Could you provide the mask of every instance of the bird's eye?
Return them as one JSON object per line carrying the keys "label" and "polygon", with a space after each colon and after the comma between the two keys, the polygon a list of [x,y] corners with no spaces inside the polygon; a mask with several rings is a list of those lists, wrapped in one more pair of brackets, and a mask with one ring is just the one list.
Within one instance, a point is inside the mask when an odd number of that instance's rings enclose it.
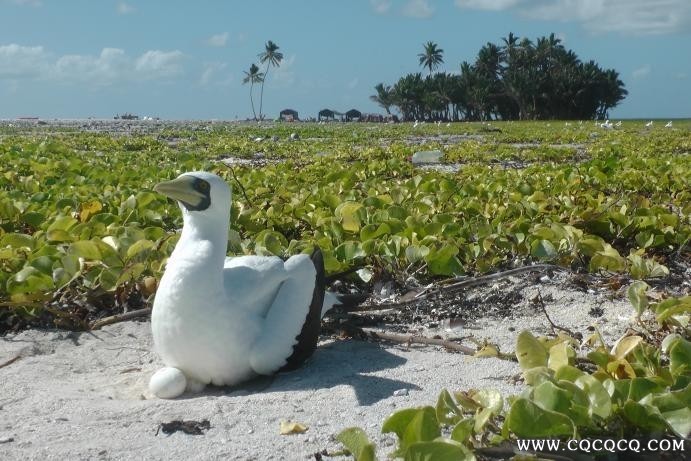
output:
{"label": "bird's eye", "polygon": [[199,190],[205,192],[209,190],[209,183],[205,181],[201,180],[198,184],[197,186]]}

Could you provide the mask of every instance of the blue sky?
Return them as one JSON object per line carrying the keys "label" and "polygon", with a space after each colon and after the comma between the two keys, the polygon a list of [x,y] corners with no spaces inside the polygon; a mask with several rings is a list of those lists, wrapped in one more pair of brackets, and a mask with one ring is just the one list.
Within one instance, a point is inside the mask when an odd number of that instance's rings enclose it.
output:
{"label": "blue sky", "polygon": [[378,82],[393,84],[402,74],[420,71],[417,55],[426,41],[435,41],[444,51],[444,71],[457,72],[463,60],[473,61],[479,48],[488,41],[499,43],[509,32],[532,39],[553,32],[583,60],[595,59],[602,67],[617,69],[630,94],[610,115],[614,118],[658,118],[691,117],[691,0],[348,0],[239,1],[127,0],[0,0],[0,118],[27,116],[74,118],[107,117],[126,112],[175,119],[232,119],[251,116],[248,86],[242,85],[243,73],[257,58],[267,40],[274,40],[285,55],[281,66],[270,70],[264,94],[264,112],[273,117],[283,108],[296,108],[302,117],[313,116],[322,108],[383,112],[369,98]]}

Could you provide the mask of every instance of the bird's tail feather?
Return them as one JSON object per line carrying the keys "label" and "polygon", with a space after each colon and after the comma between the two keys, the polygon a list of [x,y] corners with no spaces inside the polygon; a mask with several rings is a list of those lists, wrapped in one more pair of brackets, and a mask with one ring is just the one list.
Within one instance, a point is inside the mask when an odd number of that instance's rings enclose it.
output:
{"label": "bird's tail feather", "polygon": [[321,314],[322,319],[332,308],[337,307],[342,311],[347,312],[351,310],[365,300],[369,296],[366,294],[339,294],[327,291],[325,293]]}

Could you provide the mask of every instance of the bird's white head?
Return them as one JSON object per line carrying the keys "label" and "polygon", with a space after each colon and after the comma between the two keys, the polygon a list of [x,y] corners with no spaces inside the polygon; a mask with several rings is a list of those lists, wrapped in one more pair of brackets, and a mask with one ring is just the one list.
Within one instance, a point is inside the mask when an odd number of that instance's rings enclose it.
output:
{"label": "bird's white head", "polygon": [[212,173],[200,171],[184,173],[172,180],[159,183],[154,186],[155,191],[177,201],[183,212],[183,216],[186,220],[190,218],[204,218],[228,222],[231,204],[231,190],[227,183],[220,177]]}

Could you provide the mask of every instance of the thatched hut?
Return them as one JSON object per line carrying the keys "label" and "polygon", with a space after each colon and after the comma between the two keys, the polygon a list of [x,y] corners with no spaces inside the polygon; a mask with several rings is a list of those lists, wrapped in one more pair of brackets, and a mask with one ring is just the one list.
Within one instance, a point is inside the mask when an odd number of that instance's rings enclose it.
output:
{"label": "thatched hut", "polygon": [[327,120],[334,120],[335,118],[335,112],[329,109],[323,109],[319,111],[318,116],[318,120],[320,121],[324,119]]}
{"label": "thatched hut", "polygon": [[281,111],[279,115],[279,119],[283,121],[299,121],[298,113],[296,110],[290,109],[285,109]]}
{"label": "thatched hut", "polygon": [[348,121],[360,121],[362,118],[362,113],[359,111],[355,109],[351,109],[345,113],[345,120]]}

